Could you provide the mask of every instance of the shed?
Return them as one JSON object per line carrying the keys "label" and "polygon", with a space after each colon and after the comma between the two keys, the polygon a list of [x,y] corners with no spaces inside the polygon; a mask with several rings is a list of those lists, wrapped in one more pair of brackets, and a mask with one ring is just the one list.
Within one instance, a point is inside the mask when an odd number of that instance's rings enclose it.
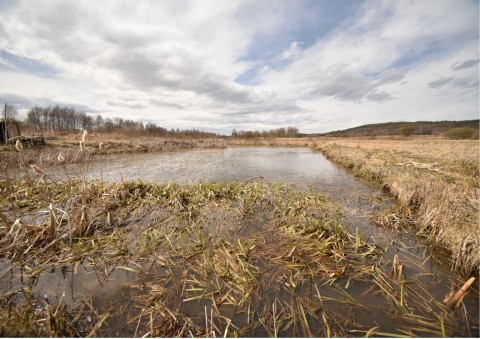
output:
{"label": "shed", "polygon": [[10,138],[19,136],[21,135],[20,128],[20,124],[17,122],[10,122],[0,121],[0,144],[6,144]]}

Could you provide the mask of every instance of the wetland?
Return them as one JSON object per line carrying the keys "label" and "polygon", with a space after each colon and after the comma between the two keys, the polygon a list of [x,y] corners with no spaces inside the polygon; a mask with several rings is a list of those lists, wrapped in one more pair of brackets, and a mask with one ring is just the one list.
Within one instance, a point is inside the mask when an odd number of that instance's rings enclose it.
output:
{"label": "wetland", "polygon": [[36,173],[8,170],[1,181],[0,300],[0,327],[3,336],[132,336],[273,337],[387,336],[402,337],[478,336],[479,313],[478,281],[468,288],[469,275],[452,271],[447,254],[414,232],[382,226],[381,214],[398,204],[377,185],[357,178],[312,149],[285,147],[234,147],[218,149],[197,149],[177,152],[100,155],[75,164],[45,168]]}

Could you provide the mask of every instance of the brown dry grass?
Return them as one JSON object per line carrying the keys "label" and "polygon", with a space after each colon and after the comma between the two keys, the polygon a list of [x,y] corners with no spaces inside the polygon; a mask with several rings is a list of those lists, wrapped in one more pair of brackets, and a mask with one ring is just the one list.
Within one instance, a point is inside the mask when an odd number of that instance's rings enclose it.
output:
{"label": "brown dry grass", "polygon": [[[226,147],[225,139],[217,138],[197,139],[191,138],[187,139],[183,138],[164,138],[143,136],[141,137],[132,137],[118,133],[89,133],[87,141],[85,142],[86,150],[91,157],[107,154],[131,153],[146,152],[166,152],[197,148],[222,148]],[[23,167],[33,164],[43,166],[58,165],[58,156],[61,154],[64,159],[64,163],[68,164],[81,162],[81,156],[79,141],[82,135],[81,132],[68,134],[55,134],[51,133],[45,135],[48,147],[43,146],[24,149],[22,160],[20,163],[14,145],[0,146],[0,168],[5,167],[14,167],[19,166]]]}
{"label": "brown dry grass", "polygon": [[478,223],[480,190],[479,189],[479,141],[463,141],[443,140],[435,138],[421,138],[417,137],[403,140],[384,138],[371,139],[365,138],[344,138],[317,140],[317,148],[334,161],[352,170],[356,176],[382,184],[384,188],[397,198],[401,206],[401,213],[415,225],[417,233],[424,236],[433,244],[441,245],[450,251],[452,268],[467,273],[479,270],[479,244]]}

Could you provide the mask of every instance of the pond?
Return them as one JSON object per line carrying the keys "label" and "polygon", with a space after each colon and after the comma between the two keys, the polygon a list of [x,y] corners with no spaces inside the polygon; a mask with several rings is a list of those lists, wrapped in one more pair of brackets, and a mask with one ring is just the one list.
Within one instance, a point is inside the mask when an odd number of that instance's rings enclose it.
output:
{"label": "pond", "polygon": [[[432,259],[432,252],[422,239],[414,235],[376,226],[372,220],[373,214],[395,203],[377,188],[354,178],[351,174],[329,161],[320,153],[304,148],[260,147],[240,147],[221,149],[206,149],[167,153],[144,153],[97,157],[88,164],[87,177],[111,182],[134,179],[145,182],[166,183],[172,180],[181,184],[242,181],[247,182],[263,179],[272,182],[288,182],[301,189],[312,189],[326,194],[341,207],[344,227],[382,249],[384,258],[391,260],[398,258],[403,264],[404,279],[411,285],[419,284],[422,290],[428,290],[428,297],[441,301],[448,292],[452,283],[460,284],[463,278],[454,276],[449,270],[448,265]],[[97,266],[78,264],[44,273],[34,282],[32,289],[40,294],[53,294],[63,291],[65,303],[74,305],[76,301],[89,296],[93,306],[116,308],[129,304],[128,295],[134,293],[129,285],[134,280],[136,284],[150,263],[146,262],[133,266],[126,262],[116,267],[103,267],[99,273]],[[370,288],[359,281],[348,289],[348,300],[341,296],[338,288],[332,288],[332,284],[348,286],[350,281],[339,279],[328,285],[321,281],[303,282],[294,292],[303,296],[316,294],[315,288],[330,301],[331,314],[346,314],[353,312],[353,318],[359,329],[366,329],[378,326],[380,333],[412,333],[422,336],[437,336],[439,332],[433,330],[402,332],[402,328],[413,325],[408,322],[402,322],[397,314],[387,307],[378,294],[368,292]],[[468,316],[456,316],[460,319],[452,335],[478,336],[478,284],[475,291],[470,292],[464,300],[464,311]],[[23,285],[23,269],[3,259],[0,264],[2,286],[18,287]],[[125,331],[122,320],[111,319],[103,335],[120,336],[137,334],[134,330]],[[186,303],[179,308],[187,314],[203,313],[206,304]],[[67,177],[64,168],[48,168],[49,175],[59,180]],[[412,304],[409,312],[417,316],[420,325],[429,309],[415,309]],[[69,176],[80,176],[78,165],[70,165],[65,168]],[[253,331],[245,334],[268,336],[269,332]],[[315,335],[325,334],[317,329],[317,325],[311,324],[311,329]],[[279,293],[283,298],[292,297],[280,287]],[[366,334],[360,330],[349,334],[357,336]],[[141,283],[152,283],[145,276]],[[161,268],[155,267],[159,275],[164,273]],[[297,332],[285,332],[284,335],[295,335]],[[466,319],[477,319],[471,324]],[[427,305],[434,300],[424,300]]]}

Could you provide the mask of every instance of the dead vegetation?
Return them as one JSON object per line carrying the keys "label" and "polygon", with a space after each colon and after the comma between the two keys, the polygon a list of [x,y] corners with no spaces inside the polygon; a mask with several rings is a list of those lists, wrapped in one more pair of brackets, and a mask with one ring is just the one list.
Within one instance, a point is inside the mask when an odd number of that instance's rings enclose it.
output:
{"label": "dead vegetation", "polygon": [[416,140],[359,140],[339,139],[325,144],[318,147],[327,157],[353,171],[356,176],[372,181],[380,183],[384,189],[397,198],[402,208],[384,212],[379,220],[382,224],[398,226],[397,220],[403,220],[414,227],[410,229],[427,238],[431,244],[445,247],[451,254],[450,258],[452,269],[465,273],[478,272],[479,260],[478,214],[479,210],[479,146],[477,141]]}
{"label": "dead vegetation", "polygon": [[[168,152],[198,148],[222,148],[226,147],[226,143],[223,139],[217,138],[193,139],[195,138],[178,138],[136,137],[130,137],[120,134],[89,133],[89,139],[85,141],[84,146],[91,159],[94,160],[103,155],[146,152]],[[78,140],[81,138],[81,134],[76,133],[62,135],[56,134],[47,134],[45,138],[47,141],[47,147],[25,147],[21,161],[19,161],[18,156],[13,145],[0,147],[0,167],[15,168],[21,166],[34,164],[38,166],[50,166],[59,164],[58,159],[59,154],[63,157],[63,164],[76,164],[82,161],[82,154]]]}
{"label": "dead vegetation", "polygon": [[[123,182],[107,186],[100,183],[71,180],[60,184],[16,182],[14,189],[3,181],[0,205],[3,219],[0,239],[2,285],[1,298],[4,310],[15,310],[3,315],[6,321],[25,325],[24,311],[34,320],[29,328],[10,328],[4,324],[2,333],[10,335],[103,336],[117,335],[128,336],[350,336],[356,333],[384,335],[393,329],[382,326],[384,318],[402,325],[390,335],[448,335],[465,333],[461,324],[472,320],[468,314],[441,302],[427,290],[419,290],[414,276],[405,276],[397,261],[383,258],[381,248],[345,231],[335,207],[325,196],[314,192],[298,191],[287,185],[260,182],[182,186],[176,184],[156,185],[137,182]],[[69,277],[63,291],[45,288],[45,282],[60,272]],[[115,280],[123,283],[116,289],[123,297],[98,299]],[[68,303],[61,301],[70,283],[93,288],[79,288],[77,301],[70,294]],[[368,306],[372,297],[379,303],[372,309]],[[360,315],[373,317],[368,321]],[[88,217],[81,217],[86,209]]]}
{"label": "dead vegetation", "polygon": [[192,337],[291,336],[314,337],[347,336],[478,336],[478,313],[472,312],[478,304],[478,288],[471,288],[472,280],[425,271],[423,267],[410,267],[410,262],[386,256],[387,250],[344,229],[338,207],[320,192],[298,189],[286,183],[270,183],[257,179],[242,183],[203,183],[192,185],[162,184],[122,181],[110,184],[87,179],[86,170],[90,157],[87,134],[82,134],[80,177],[55,183],[42,168],[13,177],[7,173],[0,184],[0,332],[2,336],[66,336]]}

